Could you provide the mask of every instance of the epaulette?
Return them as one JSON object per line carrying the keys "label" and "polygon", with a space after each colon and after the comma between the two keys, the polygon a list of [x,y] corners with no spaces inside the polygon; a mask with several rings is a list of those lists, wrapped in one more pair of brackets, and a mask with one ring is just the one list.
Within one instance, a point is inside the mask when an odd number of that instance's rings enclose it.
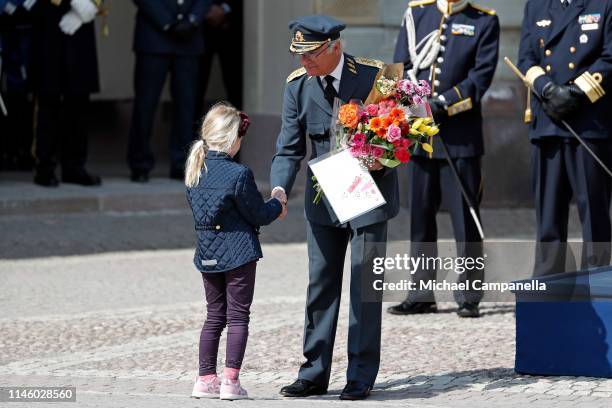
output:
{"label": "epaulette", "polygon": [[306,69],[303,67],[301,67],[292,72],[287,78],[287,83],[288,83],[301,76],[305,74],[306,73]]}
{"label": "epaulette", "polygon": [[486,7],[470,2],[469,4],[475,9],[490,15],[496,15],[496,11],[492,9]]}
{"label": "epaulette", "polygon": [[436,2],[436,0],[415,0],[409,2],[409,7],[415,7],[432,4]]}
{"label": "epaulette", "polygon": [[359,57],[355,57],[355,61],[360,64],[369,66],[381,69],[384,67],[385,63],[382,61],[374,59]]}

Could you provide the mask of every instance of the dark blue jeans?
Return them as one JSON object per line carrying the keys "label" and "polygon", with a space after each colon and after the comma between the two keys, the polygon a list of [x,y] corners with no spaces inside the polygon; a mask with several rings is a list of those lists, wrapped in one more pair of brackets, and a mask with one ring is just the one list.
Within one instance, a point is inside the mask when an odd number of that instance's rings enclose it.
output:
{"label": "dark blue jeans", "polygon": [[219,342],[224,327],[228,325],[225,367],[240,369],[247,344],[250,309],[253,297],[255,282],[256,260],[230,271],[219,273],[202,273],[207,303],[207,317],[201,332],[199,350],[199,375],[216,374],[216,367]]}

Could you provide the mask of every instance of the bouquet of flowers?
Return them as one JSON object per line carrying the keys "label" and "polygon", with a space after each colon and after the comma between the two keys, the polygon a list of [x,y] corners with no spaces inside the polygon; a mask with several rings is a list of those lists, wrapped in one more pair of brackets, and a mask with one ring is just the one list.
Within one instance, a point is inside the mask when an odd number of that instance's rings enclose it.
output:
{"label": "bouquet of flowers", "polygon": [[431,138],[440,131],[433,121],[427,99],[431,93],[429,84],[422,80],[416,83],[406,79],[395,80],[381,76],[376,82],[375,86],[382,99],[364,106],[356,101],[343,105],[339,108],[335,131],[337,148],[348,148],[352,156],[357,158],[370,168],[377,161],[383,166],[392,168],[409,161],[412,153],[419,147],[429,153],[433,152]]}
{"label": "bouquet of flowers", "polygon": [[[392,168],[410,161],[411,155],[418,147],[431,154],[433,150],[431,140],[440,131],[433,120],[427,99],[432,92],[428,83],[422,80],[417,83],[406,79],[398,79],[386,78],[383,73],[377,81],[365,105],[358,101],[352,101],[339,107],[332,124],[332,132],[335,136],[335,149],[346,149],[365,166],[372,168],[377,162],[385,167]],[[314,188],[318,191],[313,203],[318,203],[322,195],[322,190],[313,176]]]}

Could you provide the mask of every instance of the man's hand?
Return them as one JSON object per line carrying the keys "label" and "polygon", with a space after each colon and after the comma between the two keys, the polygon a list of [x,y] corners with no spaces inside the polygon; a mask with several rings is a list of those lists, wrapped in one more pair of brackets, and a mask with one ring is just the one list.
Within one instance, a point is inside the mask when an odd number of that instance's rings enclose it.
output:
{"label": "man's hand", "polygon": [[283,203],[280,199],[276,198],[281,202],[282,208],[281,214],[278,217],[279,220],[283,220],[286,216],[288,212],[288,209],[286,203]]}
{"label": "man's hand", "polygon": [[183,19],[177,21],[169,27],[168,31],[172,35],[178,40],[182,41],[186,41],[192,38],[197,28],[197,25],[193,23],[190,19]]}
{"label": "man's hand", "polygon": [[368,166],[368,170],[371,171],[377,171],[383,169],[383,165],[377,160],[370,164]]}
{"label": "man's hand", "polygon": [[583,91],[575,85],[558,85],[552,82],[547,83],[542,90],[543,105],[545,112],[555,121],[560,122],[575,113],[587,99],[587,98]]}
{"label": "man's hand", "polygon": [[271,193],[271,197],[274,198],[278,199],[282,204],[286,205],[288,200],[285,192],[283,188],[282,188],[278,186],[276,188],[275,186]]}
{"label": "man's hand", "polygon": [[429,100],[429,102],[433,118],[436,123],[440,123],[449,116],[447,111],[445,102],[438,98],[433,98]]}
{"label": "man's hand", "polygon": [[205,18],[206,22],[209,26],[214,28],[219,27],[224,23],[225,19],[225,11],[222,6],[217,4],[213,4],[210,9]]}

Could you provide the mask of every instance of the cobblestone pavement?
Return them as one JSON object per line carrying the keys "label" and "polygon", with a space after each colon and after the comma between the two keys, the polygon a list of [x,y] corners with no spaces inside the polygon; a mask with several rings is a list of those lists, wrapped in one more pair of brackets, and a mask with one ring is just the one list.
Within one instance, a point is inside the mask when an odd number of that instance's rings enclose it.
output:
{"label": "cobblestone pavement", "polygon": [[[0,386],[29,386],[73,385],[77,387],[77,403],[53,404],[54,407],[185,407],[222,406],[224,402],[189,399],[197,364],[197,343],[203,318],[203,295],[201,279],[191,264],[192,249],[126,252],[0,261],[0,334]],[[514,407],[522,405],[537,407],[612,407],[612,380],[590,378],[525,376],[514,374],[514,309],[510,303],[488,303],[483,306],[484,318],[468,320],[456,318],[452,304],[448,303],[435,315],[404,317],[385,315],[383,321],[383,344],[381,368],[372,397],[358,406],[369,407]],[[302,324],[306,282],[306,249],[304,243],[264,244],[265,258],[260,262],[249,339],[242,380],[253,399],[233,404],[248,407],[304,407],[340,404],[337,396],[345,381],[348,293],[344,294],[335,349],[332,381],[328,396],[298,400],[288,400],[278,396],[278,388],[294,380],[301,360]],[[225,352],[220,350],[220,365]]]}

